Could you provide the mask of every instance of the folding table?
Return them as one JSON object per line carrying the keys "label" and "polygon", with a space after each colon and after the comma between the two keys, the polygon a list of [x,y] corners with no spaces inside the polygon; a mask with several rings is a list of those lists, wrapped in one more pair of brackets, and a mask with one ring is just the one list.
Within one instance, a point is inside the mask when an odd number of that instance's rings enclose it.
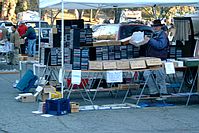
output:
{"label": "folding table", "polygon": [[198,76],[199,72],[199,57],[188,57],[186,58],[179,58],[178,60],[184,61],[184,66],[188,67],[189,68],[194,67],[198,67],[198,69],[196,75],[194,76],[191,88],[189,94],[186,104],[186,106],[188,106],[191,96],[191,94],[193,90],[194,86],[196,82],[197,77],[198,79],[197,84],[198,82],[197,87],[197,91],[199,91],[199,80]]}

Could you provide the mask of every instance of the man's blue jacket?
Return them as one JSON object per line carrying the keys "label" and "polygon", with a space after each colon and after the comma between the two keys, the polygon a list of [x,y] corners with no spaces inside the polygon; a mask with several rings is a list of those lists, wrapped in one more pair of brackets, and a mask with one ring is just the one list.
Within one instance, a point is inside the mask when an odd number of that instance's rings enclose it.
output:
{"label": "man's blue jacket", "polygon": [[166,60],[168,55],[169,45],[169,41],[166,33],[162,30],[154,34],[152,38],[149,40],[148,45],[147,52],[147,56],[151,57],[155,57],[160,58],[163,60]]}

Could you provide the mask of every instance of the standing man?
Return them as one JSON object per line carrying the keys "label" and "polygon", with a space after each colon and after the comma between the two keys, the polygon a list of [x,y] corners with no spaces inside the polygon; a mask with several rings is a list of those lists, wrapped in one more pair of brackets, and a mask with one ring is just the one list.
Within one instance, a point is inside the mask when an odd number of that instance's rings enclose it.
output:
{"label": "standing man", "polygon": [[36,48],[36,33],[34,29],[35,28],[31,28],[33,27],[29,24],[27,24],[28,29],[25,34],[21,36],[22,38],[27,37],[28,41],[28,56],[31,57],[35,56]]}
{"label": "standing man", "polygon": [[10,35],[10,43],[13,43],[14,47],[14,53],[11,53],[10,56],[10,64],[12,64],[16,65],[18,62],[18,58],[20,43],[20,38],[19,34],[15,25],[13,25],[11,29],[12,31]]}
{"label": "standing man", "polygon": [[[167,59],[169,45],[169,41],[167,35],[162,29],[163,23],[162,25],[160,20],[154,20],[152,26],[154,30],[154,34],[147,44],[147,56],[150,57],[155,57],[159,58],[163,61]],[[166,85],[166,73],[164,69],[165,68],[159,68],[161,69],[151,71],[149,70],[148,70],[144,72],[144,76],[145,80],[150,76],[148,81],[147,84],[149,88],[150,96],[153,97],[158,97],[162,95],[168,95]],[[152,78],[152,74],[155,75],[155,79]]]}
{"label": "standing man", "polygon": [[[19,25],[17,30],[18,30],[20,37],[25,34],[28,28],[25,24],[24,20],[23,22],[22,20]],[[25,54],[26,48],[27,44],[26,46],[27,42],[22,41],[25,43],[20,44],[20,48],[21,54]]]}

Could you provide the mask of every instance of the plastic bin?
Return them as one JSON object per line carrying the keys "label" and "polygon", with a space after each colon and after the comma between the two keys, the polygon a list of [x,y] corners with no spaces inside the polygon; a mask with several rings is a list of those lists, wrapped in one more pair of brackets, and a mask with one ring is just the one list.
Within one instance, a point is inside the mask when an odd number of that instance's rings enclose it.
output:
{"label": "plastic bin", "polygon": [[47,99],[46,102],[46,112],[47,114],[56,115],[64,115],[68,113],[70,113],[70,100],[68,99],[62,98],[60,99]]}

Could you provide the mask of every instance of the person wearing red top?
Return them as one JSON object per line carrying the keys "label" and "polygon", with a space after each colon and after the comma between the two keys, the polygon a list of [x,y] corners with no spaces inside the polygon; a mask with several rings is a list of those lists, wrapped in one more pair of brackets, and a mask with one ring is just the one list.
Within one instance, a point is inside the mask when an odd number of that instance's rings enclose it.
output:
{"label": "person wearing red top", "polygon": [[[20,37],[25,34],[28,28],[25,24],[25,22],[23,21],[21,21],[17,29],[18,33],[19,33]],[[20,44],[20,52],[21,54],[25,54],[26,50],[27,42],[24,43],[26,44]]]}
{"label": "person wearing red top", "polygon": [[20,36],[24,35],[26,32],[28,28],[26,27],[28,26],[26,26],[24,21],[21,21],[19,27],[18,25],[18,29],[17,29],[19,33]]}

